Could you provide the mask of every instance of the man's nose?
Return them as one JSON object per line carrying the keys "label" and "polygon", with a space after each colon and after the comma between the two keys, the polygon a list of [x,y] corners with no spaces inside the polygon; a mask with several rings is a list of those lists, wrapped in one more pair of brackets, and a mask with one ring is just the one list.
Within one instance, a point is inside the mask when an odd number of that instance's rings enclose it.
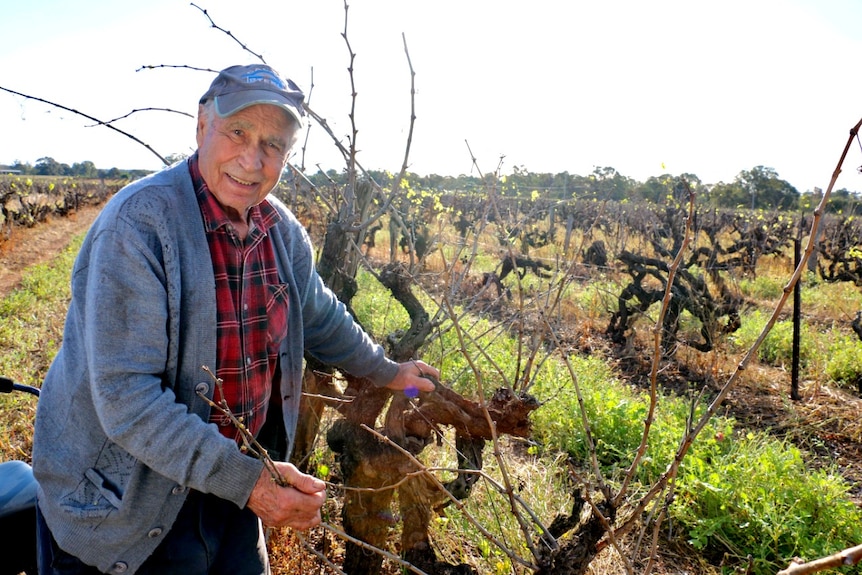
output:
{"label": "man's nose", "polygon": [[241,164],[244,169],[255,171],[259,169],[263,163],[263,153],[258,146],[250,144],[245,146],[241,152],[240,157]]}

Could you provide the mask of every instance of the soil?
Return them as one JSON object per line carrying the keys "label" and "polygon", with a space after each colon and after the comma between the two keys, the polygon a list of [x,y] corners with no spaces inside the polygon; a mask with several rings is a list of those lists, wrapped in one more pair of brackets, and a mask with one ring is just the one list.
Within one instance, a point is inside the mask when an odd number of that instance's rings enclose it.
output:
{"label": "soil", "polygon": [[15,226],[11,228],[6,228],[0,240],[0,298],[4,297],[19,285],[23,272],[27,267],[49,261],[68,245],[72,238],[88,229],[101,209],[101,206],[86,205],[64,217],[51,217],[47,220],[30,227]]}

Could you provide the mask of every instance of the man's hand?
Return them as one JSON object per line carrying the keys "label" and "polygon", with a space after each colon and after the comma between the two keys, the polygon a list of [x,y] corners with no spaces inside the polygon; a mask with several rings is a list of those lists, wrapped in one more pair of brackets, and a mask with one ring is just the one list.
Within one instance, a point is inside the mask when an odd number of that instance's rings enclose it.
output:
{"label": "man's hand", "polygon": [[319,479],[301,472],[292,464],[281,462],[275,462],[276,467],[289,486],[281,487],[273,479],[268,471],[264,469],[251,493],[247,505],[262,521],[265,526],[280,527],[286,526],[300,530],[304,530],[318,525],[321,521],[320,509],[326,498],[325,483]]}
{"label": "man's hand", "polygon": [[435,387],[435,382],[439,381],[440,371],[420,360],[412,360],[399,364],[398,372],[395,377],[386,387],[391,390],[398,391],[404,391],[409,395],[413,393],[434,391]]}

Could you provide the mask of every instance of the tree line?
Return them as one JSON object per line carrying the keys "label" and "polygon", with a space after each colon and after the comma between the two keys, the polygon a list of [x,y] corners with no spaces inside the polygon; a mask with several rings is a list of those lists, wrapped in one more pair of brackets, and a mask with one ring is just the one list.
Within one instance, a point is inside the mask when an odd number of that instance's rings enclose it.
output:
{"label": "tree line", "polygon": [[122,169],[114,167],[107,169],[98,169],[93,162],[89,160],[71,164],[61,163],[50,157],[41,157],[32,165],[27,162],[16,161],[8,167],[10,172],[22,175],[57,176],[76,177],[85,179],[136,180],[146,175],[152,171],[139,169]]}
{"label": "tree line", "polygon": [[[683,180],[696,192],[698,208],[774,210],[811,212],[820,200],[824,191],[818,188],[801,193],[770,167],[758,166],[740,172],[731,182],[705,183],[697,175],[686,173],[676,176],[669,174],[653,176],[642,182],[621,174],[614,167],[596,167],[590,175],[582,176],[564,171],[556,174],[531,172],[523,167],[515,166],[512,174],[504,176],[490,173],[482,177],[470,175],[444,176],[434,174],[423,176],[407,172],[406,184],[411,189],[484,193],[492,183],[502,197],[527,197],[553,200],[590,199],[601,201],[633,202],[644,201],[659,204],[665,204],[686,194],[678,183]],[[845,214],[857,212],[861,199],[857,192],[842,188],[832,192],[826,211]],[[345,174],[331,170],[310,176],[310,180],[320,186],[333,182],[345,183]],[[393,183],[394,174],[382,171],[372,171],[368,174],[385,188]]]}
{"label": "tree line", "polygon": [[[568,173],[534,173],[521,166],[515,166],[512,174],[502,177],[492,173],[484,176],[463,175],[453,176],[406,174],[407,186],[413,189],[470,192],[487,190],[492,178],[502,197],[529,197],[553,200],[576,199],[593,199],[601,201],[642,201],[664,204],[683,193],[676,182],[683,180],[697,192],[698,206],[732,209],[755,209],[810,212],[820,201],[823,191],[819,188],[801,193],[772,168],[761,166],[741,171],[731,182],[705,183],[693,174],[651,176],[644,183],[625,176],[612,167],[597,167],[587,176]],[[23,175],[64,176],[97,179],[121,179],[134,180],[149,174],[149,170],[111,168],[102,170],[89,160],[71,164],[61,163],[50,157],[41,157],[33,164],[17,161],[8,167],[11,171]],[[860,194],[843,188],[833,191],[827,210],[833,213],[847,214],[859,212]],[[320,186],[344,180],[345,174],[330,170],[309,176],[312,182]],[[385,171],[371,171],[369,175],[384,186],[393,182],[394,175]]]}

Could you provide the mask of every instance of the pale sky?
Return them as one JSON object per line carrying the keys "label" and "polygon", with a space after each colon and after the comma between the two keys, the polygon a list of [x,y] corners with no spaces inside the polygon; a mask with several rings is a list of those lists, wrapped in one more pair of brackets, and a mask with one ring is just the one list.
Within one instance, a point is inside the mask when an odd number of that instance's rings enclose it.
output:
{"label": "pale sky", "polygon": [[[419,174],[477,174],[469,150],[482,172],[511,173],[515,166],[531,171],[585,175],[605,165],[639,181],[662,174],[694,173],[707,183],[730,182],[739,172],[763,164],[801,191],[827,187],[851,128],[862,118],[862,1],[858,0],[589,0],[351,0],[346,32],[354,53],[359,159],[366,168],[398,171],[403,160],[410,118],[410,76],[402,39],[404,33],[416,76],[416,120],[408,169]],[[51,100],[106,121],[147,106],[193,112],[214,75],[186,69],[136,70],[145,65],[183,65],[215,69],[256,60],[185,0],[118,1],[114,0],[32,0],[6,3],[0,9],[0,87]],[[314,82],[310,105],[342,139],[349,133],[351,104],[343,0],[195,0],[214,20],[308,92]],[[68,112],[0,91],[0,165],[48,156],[67,164],[88,160],[100,167],[159,169],[159,158],[132,140]],[[195,120],[162,112],[142,112],[116,123],[165,155],[193,151]],[[329,137],[319,126],[311,125],[305,160],[307,172],[345,166]],[[862,151],[855,142],[837,186],[862,191]]]}

